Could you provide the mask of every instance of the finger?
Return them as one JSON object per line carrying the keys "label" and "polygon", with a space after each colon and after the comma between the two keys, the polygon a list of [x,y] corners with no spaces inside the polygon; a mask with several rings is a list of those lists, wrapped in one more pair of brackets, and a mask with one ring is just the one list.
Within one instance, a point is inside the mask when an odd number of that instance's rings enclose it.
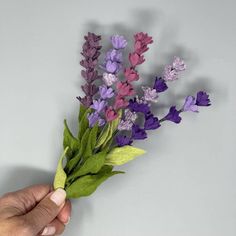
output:
{"label": "finger", "polygon": [[57,217],[63,224],[68,224],[70,219],[71,213],[71,202],[68,200],[66,200],[66,202],[64,206],[60,212]]}
{"label": "finger", "polygon": [[51,223],[44,228],[39,234],[40,235],[59,235],[63,233],[65,228],[65,225],[57,219],[54,219]]}
{"label": "finger", "polygon": [[33,235],[38,234],[42,229],[56,218],[60,211],[63,207],[65,203],[66,193],[63,189],[58,189],[51,193],[47,196],[41,201],[38,204],[34,209],[23,216],[25,220]]}
{"label": "finger", "polygon": [[21,215],[26,213],[29,211],[51,191],[50,189],[50,185],[36,185],[29,187],[23,189],[18,191],[5,194],[4,196],[0,198],[1,210],[0,209],[1,215],[5,217],[3,218],[8,218],[12,216]]}

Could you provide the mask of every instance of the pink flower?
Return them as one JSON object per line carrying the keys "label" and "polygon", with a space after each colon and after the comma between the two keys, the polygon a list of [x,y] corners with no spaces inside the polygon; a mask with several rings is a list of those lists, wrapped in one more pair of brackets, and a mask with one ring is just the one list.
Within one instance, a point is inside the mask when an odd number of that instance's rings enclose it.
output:
{"label": "pink flower", "polygon": [[135,70],[130,68],[126,68],[124,72],[125,77],[128,82],[138,81],[137,80],[139,79],[139,75],[138,74]]}
{"label": "pink flower", "polygon": [[135,53],[130,53],[129,58],[129,60],[132,66],[134,67],[138,65],[143,63],[145,61],[144,56],[137,54],[139,53],[133,52]]}
{"label": "pink flower", "polygon": [[115,99],[114,109],[115,108],[117,110],[121,108],[124,108],[128,106],[129,102],[125,100],[125,98],[121,96],[118,95]]}
{"label": "pink flower", "polygon": [[116,86],[116,87],[118,91],[117,91],[120,96],[131,96],[135,94],[134,90],[131,84],[127,82],[118,82]]}
{"label": "pink flower", "polygon": [[111,106],[107,108],[105,112],[106,120],[109,122],[114,120],[118,117],[118,113],[117,115],[116,110],[115,112]]}

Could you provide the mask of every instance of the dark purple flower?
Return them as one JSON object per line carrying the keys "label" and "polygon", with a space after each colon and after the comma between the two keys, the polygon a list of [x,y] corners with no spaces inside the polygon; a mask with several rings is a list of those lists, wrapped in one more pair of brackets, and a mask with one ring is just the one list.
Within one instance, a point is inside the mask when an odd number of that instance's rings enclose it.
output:
{"label": "dark purple flower", "polygon": [[121,147],[127,145],[131,145],[133,141],[132,140],[131,138],[124,135],[119,135],[117,136],[116,137],[116,142],[119,147]]}
{"label": "dark purple flower", "polygon": [[158,93],[163,92],[168,89],[168,87],[164,79],[160,78],[162,77],[158,78],[156,76],[156,78],[153,88],[156,89],[156,90]]}
{"label": "dark purple flower", "polygon": [[92,103],[92,97],[90,96],[84,96],[83,98],[79,97],[75,97],[86,107],[89,107]]}
{"label": "dark purple flower", "polygon": [[212,105],[210,103],[209,95],[205,92],[204,91],[200,91],[197,93],[196,104],[198,106],[208,106]]}
{"label": "dark purple flower", "polygon": [[149,108],[148,104],[142,103],[138,103],[136,98],[133,98],[135,99],[131,99],[129,102],[129,106],[128,104],[129,109],[133,112],[141,112],[145,114],[149,113],[150,111],[150,106]]}
{"label": "dark purple flower", "polygon": [[136,140],[140,140],[145,139],[147,138],[147,134],[144,129],[140,128],[140,126],[135,124],[134,124],[132,128],[132,138]]}
{"label": "dark purple flower", "polygon": [[144,129],[147,130],[153,130],[159,128],[161,126],[159,121],[157,117],[154,117],[154,115],[150,113],[151,114],[147,114],[145,117]]}
{"label": "dark purple flower", "polygon": [[182,118],[179,116],[180,112],[180,111],[177,110],[175,106],[173,106],[169,109],[169,113],[164,117],[164,120],[168,120],[173,122],[176,123],[180,123],[180,122]]}

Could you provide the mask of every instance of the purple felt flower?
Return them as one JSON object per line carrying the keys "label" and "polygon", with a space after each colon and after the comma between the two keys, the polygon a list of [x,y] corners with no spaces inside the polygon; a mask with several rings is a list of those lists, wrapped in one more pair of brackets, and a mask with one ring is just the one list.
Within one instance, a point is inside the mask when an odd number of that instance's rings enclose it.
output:
{"label": "purple felt flower", "polygon": [[184,71],[186,69],[186,65],[184,61],[178,57],[174,57],[174,60],[172,66],[174,70],[178,72],[180,71]]}
{"label": "purple felt flower", "polygon": [[147,134],[144,129],[140,128],[140,126],[136,124],[134,124],[132,128],[132,139],[139,140],[145,139],[147,138]]}
{"label": "purple felt flower", "polygon": [[132,140],[131,138],[124,135],[119,135],[117,136],[116,137],[116,142],[119,147],[121,147],[127,145],[131,145],[133,141]]}
{"label": "purple felt flower", "polygon": [[107,86],[111,86],[115,83],[116,83],[118,79],[116,75],[109,73],[105,73],[104,72],[103,77],[102,79]]}
{"label": "purple felt flower", "polygon": [[143,85],[142,89],[144,92],[144,100],[147,102],[152,102],[156,103],[157,101],[158,95],[156,90],[149,87],[144,87]]}
{"label": "purple felt flower", "polygon": [[135,122],[137,118],[137,114],[135,112],[131,112],[129,109],[125,109],[125,120],[130,121],[134,123]]}
{"label": "purple felt flower", "polygon": [[183,111],[187,111],[198,112],[198,107],[195,103],[195,98],[192,96],[187,96],[185,100],[184,106],[183,107]]}
{"label": "purple felt flower", "polygon": [[110,60],[108,60],[105,65],[106,70],[108,73],[112,73],[114,74],[118,72],[120,68],[120,65],[116,62],[114,60],[114,62]]}
{"label": "purple felt flower", "polygon": [[180,111],[177,110],[175,106],[173,106],[169,109],[169,113],[164,117],[164,120],[168,120],[173,122],[176,123],[180,123],[180,122],[182,118],[179,116],[180,112]]}
{"label": "purple felt flower", "polygon": [[94,109],[94,111],[95,109],[97,113],[99,113],[106,107],[107,103],[106,101],[99,99],[97,100],[93,100],[93,103],[90,107]]}
{"label": "purple felt flower", "polygon": [[133,124],[134,123],[129,120],[121,120],[118,126],[118,130],[120,131],[125,130],[131,130],[133,125]]}
{"label": "purple felt flower", "polygon": [[103,100],[110,98],[114,96],[114,93],[112,88],[109,88],[105,85],[101,85],[103,86],[99,86],[99,93],[102,99],[105,99]]}
{"label": "purple felt flower", "polygon": [[89,127],[93,127],[97,122],[99,126],[103,126],[105,124],[105,120],[100,117],[98,113],[99,112],[94,112],[87,115],[87,116],[89,123]]}
{"label": "purple felt flower", "polygon": [[106,54],[106,58],[105,58],[107,62],[109,60],[120,63],[122,62],[122,53],[119,51],[115,49],[113,49],[109,50]]}
{"label": "purple felt flower", "polygon": [[196,104],[198,106],[208,106],[212,105],[210,103],[209,95],[205,92],[204,91],[200,91],[197,93]]}
{"label": "purple felt flower", "polygon": [[151,114],[147,114],[145,117],[144,129],[147,130],[153,130],[159,128],[161,126],[159,121],[157,117],[154,117],[154,115],[150,113]]}
{"label": "purple felt flower", "polygon": [[133,112],[141,112],[145,114],[149,113],[150,112],[150,108],[148,104],[142,103],[138,103],[136,98],[133,99],[132,98],[129,102],[129,106],[128,104],[129,109]]}
{"label": "purple felt flower", "polygon": [[168,87],[165,81],[165,80],[160,77],[161,78],[156,78],[155,81],[153,88],[157,91],[157,93],[163,92],[168,89]]}
{"label": "purple felt flower", "polygon": [[111,37],[111,41],[114,48],[118,50],[120,49],[124,49],[127,45],[127,42],[125,38],[123,37],[125,36],[115,35]]}
{"label": "purple felt flower", "polygon": [[176,70],[173,69],[171,65],[166,65],[168,66],[165,66],[163,74],[163,77],[165,81],[173,81],[177,79],[177,75],[178,75],[176,71]]}

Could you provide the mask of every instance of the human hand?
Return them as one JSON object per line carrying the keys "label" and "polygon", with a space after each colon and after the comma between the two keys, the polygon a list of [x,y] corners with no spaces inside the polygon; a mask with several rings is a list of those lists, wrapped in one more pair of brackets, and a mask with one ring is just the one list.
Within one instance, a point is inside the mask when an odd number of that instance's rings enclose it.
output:
{"label": "human hand", "polygon": [[65,226],[69,221],[71,212],[71,204],[69,200],[65,200],[66,196],[66,192],[62,189],[57,189],[56,191],[52,191],[50,185],[36,185],[14,192],[5,194],[4,196],[0,198],[0,236],[26,236],[49,235],[59,235],[63,233]]}

